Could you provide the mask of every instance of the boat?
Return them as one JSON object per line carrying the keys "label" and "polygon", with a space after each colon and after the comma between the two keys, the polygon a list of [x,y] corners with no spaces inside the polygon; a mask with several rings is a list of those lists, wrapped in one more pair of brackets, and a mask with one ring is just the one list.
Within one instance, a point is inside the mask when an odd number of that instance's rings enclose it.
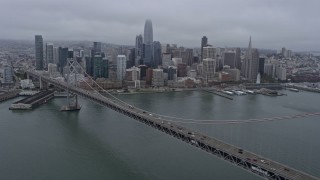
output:
{"label": "boat", "polygon": [[79,111],[81,108],[82,107],[78,105],[76,106],[64,105],[66,106],[62,106],[60,109],[60,111]]}
{"label": "boat", "polygon": [[222,91],[226,94],[232,96],[233,94],[233,92],[229,91]]}
{"label": "boat", "polygon": [[249,94],[255,94],[255,92],[250,90],[242,90],[245,92]]}
{"label": "boat", "polygon": [[246,93],[242,91],[237,90],[233,92],[237,95],[246,95]]}
{"label": "boat", "polygon": [[299,92],[299,90],[294,88],[287,88],[287,90],[295,92]]}

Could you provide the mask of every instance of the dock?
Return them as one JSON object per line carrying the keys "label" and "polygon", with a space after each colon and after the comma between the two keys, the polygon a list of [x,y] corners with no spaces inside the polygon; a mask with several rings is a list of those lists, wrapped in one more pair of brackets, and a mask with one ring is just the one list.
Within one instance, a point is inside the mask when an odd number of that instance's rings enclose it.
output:
{"label": "dock", "polygon": [[214,90],[210,90],[204,89],[202,90],[209,93],[212,93],[219,96],[226,98],[230,100],[233,100],[233,96],[232,98],[231,96],[226,94],[213,89]]}
{"label": "dock", "polygon": [[45,103],[54,97],[54,92],[51,90],[45,90],[47,91],[42,91],[31,96],[25,98],[14,103],[10,105],[9,110],[30,110],[44,103]]}
{"label": "dock", "polygon": [[0,102],[2,102],[16,97],[19,96],[19,92],[21,92],[19,90],[16,90],[12,91],[6,92],[2,94],[0,94]]}
{"label": "dock", "polygon": [[312,92],[316,93],[320,93],[320,89],[317,88],[305,87],[293,84],[289,85],[286,85],[287,90],[289,88],[291,88],[304,91]]}

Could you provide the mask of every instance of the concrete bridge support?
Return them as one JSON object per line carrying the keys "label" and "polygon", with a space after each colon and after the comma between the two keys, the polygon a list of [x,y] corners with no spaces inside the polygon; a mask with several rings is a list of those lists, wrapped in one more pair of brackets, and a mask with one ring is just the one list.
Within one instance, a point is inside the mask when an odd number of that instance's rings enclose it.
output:
{"label": "concrete bridge support", "polygon": [[39,79],[40,85],[40,89],[43,90],[47,90],[48,88],[48,83],[42,80],[42,78],[40,75]]}

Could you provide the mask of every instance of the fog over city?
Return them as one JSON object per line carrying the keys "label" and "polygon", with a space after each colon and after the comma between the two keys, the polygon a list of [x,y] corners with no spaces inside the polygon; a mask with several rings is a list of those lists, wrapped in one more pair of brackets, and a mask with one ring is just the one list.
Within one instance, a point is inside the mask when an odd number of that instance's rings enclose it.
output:
{"label": "fog over city", "polygon": [[159,1],[149,0],[122,0],[118,1],[104,0],[89,1],[85,0],[50,0],[46,1],[40,0],[3,0],[0,7],[0,39],[12,39],[33,40],[35,34],[42,34],[46,41],[55,40],[79,40],[98,41],[126,45],[134,45],[136,35],[143,33],[144,24],[146,19],[151,19],[153,24],[154,38],[162,43],[172,43],[188,47],[199,47],[201,36],[206,35],[209,39],[209,44],[222,47],[247,47],[250,34],[253,40],[253,46],[260,48],[280,49],[282,47],[286,47],[296,51],[313,50],[319,50],[320,40],[320,14],[319,10],[320,0],[310,0],[306,1],[298,0],[230,0],[224,1],[202,0],[198,1],[190,0],[163,0]]}

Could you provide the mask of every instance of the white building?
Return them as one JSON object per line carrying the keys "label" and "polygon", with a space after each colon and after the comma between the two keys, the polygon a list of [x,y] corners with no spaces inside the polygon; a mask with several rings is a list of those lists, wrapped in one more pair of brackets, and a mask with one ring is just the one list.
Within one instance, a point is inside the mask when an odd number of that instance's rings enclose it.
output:
{"label": "white building", "polygon": [[24,79],[26,80],[21,80],[20,83],[21,88],[24,89],[33,89],[34,87],[34,85],[31,79]]}
{"label": "white building", "polygon": [[177,64],[182,64],[182,58],[173,58],[172,57],[173,65],[177,67],[179,65]]}
{"label": "white building", "polygon": [[191,69],[193,70],[188,71],[188,77],[192,78],[196,78],[197,74],[196,70],[195,70]]}
{"label": "white building", "polygon": [[167,44],[162,44],[161,47],[161,52],[162,54],[167,53]]}
{"label": "white building", "polygon": [[118,55],[117,58],[117,80],[118,80],[122,81],[125,77],[126,69],[126,56],[124,55]]}
{"label": "white building", "polygon": [[197,76],[198,75],[202,76],[203,72],[203,64],[201,63],[202,64],[197,64],[196,68],[197,72]]}
{"label": "white building", "polygon": [[4,83],[13,83],[13,77],[14,73],[13,75],[13,70],[12,66],[6,65],[4,66],[3,77]]}
{"label": "white building", "polygon": [[170,53],[163,53],[162,56],[162,64],[164,68],[168,68],[166,67],[171,66],[173,65],[173,63],[171,59],[172,58]]}
{"label": "white building", "polygon": [[59,76],[59,72],[57,70],[57,65],[55,64],[49,63],[48,66],[48,72],[50,77],[55,77]]}
{"label": "white building", "polygon": [[126,69],[126,74],[128,78],[126,79],[129,81],[133,81],[140,80],[140,68],[134,66],[128,69]]}
{"label": "white building", "polygon": [[230,74],[232,82],[233,81],[239,81],[240,79],[240,70],[235,68],[231,69],[226,69],[222,70]]}
{"label": "white building", "polygon": [[164,76],[163,69],[153,69],[152,80],[152,85],[156,87],[159,87],[164,86]]}
{"label": "white building", "polygon": [[204,78],[206,82],[211,81],[213,80],[215,72],[216,64],[216,63],[215,59],[207,58],[208,59],[203,59],[203,65],[202,72],[203,78]]}
{"label": "white building", "polygon": [[276,70],[276,75],[279,80],[286,80],[286,69],[282,67],[277,67]]}
{"label": "white building", "polygon": [[272,77],[276,76],[274,74],[274,66],[275,68],[274,64],[265,64],[264,67],[264,74],[268,75],[268,76]]}
{"label": "white building", "polygon": [[216,55],[215,48],[211,46],[206,46],[208,47],[203,47],[203,59],[208,59],[206,58],[215,59],[215,53]]}

